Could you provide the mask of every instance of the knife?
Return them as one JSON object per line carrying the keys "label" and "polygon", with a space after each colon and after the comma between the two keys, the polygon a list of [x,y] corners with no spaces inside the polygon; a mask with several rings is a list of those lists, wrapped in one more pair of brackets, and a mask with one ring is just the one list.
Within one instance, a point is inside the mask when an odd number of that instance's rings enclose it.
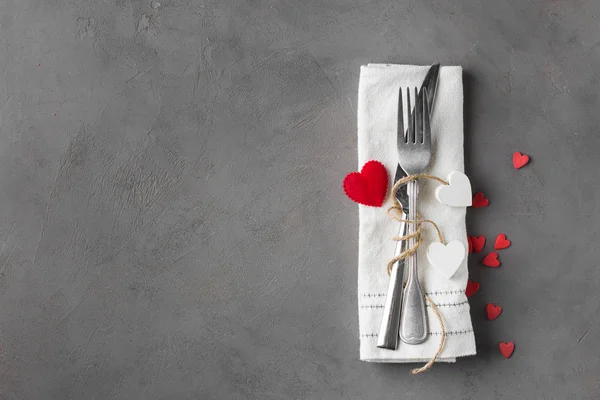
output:
{"label": "knife", "polygon": [[[379,332],[378,336],[377,347],[387,349],[396,350],[399,342],[399,330],[404,274],[404,259],[395,263],[390,274],[390,279]],[[418,95],[419,99],[415,101],[415,107],[422,103],[424,89],[426,89],[428,94],[428,107],[431,115],[433,109],[439,77],[440,64],[436,63],[430,67],[422,84]],[[403,219],[407,219],[408,207],[407,185],[404,185],[397,189],[394,195],[403,208]],[[407,175],[398,163],[394,179],[394,184]],[[394,257],[400,255],[405,247],[405,241],[397,241]],[[401,222],[398,236],[405,236],[407,233],[408,224],[405,222]],[[397,131],[398,136],[397,141],[404,137],[405,132]],[[398,119],[403,118],[403,109],[398,109]],[[403,95],[399,90],[399,96]],[[398,127],[403,126],[399,122]]]}

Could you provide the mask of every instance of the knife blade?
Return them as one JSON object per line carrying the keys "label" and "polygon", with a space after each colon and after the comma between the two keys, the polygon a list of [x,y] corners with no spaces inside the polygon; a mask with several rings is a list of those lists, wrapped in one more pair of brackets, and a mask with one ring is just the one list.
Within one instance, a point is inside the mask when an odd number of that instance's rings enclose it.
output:
{"label": "knife blade", "polygon": [[[377,347],[386,349],[397,350],[399,339],[399,330],[403,284],[404,278],[404,260],[399,260],[392,268],[382,319],[378,336]],[[424,89],[428,91],[428,107],[431,115],[433,111],[434,102],[439,78],[440,63],[436,63],[430,67],[425,77],[415,101],[415,107],[422,105]],[[397,189],[394,195],[403,208],[403,219],[406,219],[408,211],[408,201],[407,186],[403,185]],[[400,119],[403,118],[403,110],[399,107],[397,118],[398,120],[397,140],[403,139],[406,133],[399,128],[403,126]],[[394,179],[394,184],[407,175],[398,163]],[[398,256],[404,249],[404,241],[398,241],[396,247],[394,256]],[[401,221],[399,233],[399,236],[406,236],[408,224]],[[414,110],[409,110],[410,114],[414,113]],[[401,89],[398,96],[402,96]]]}

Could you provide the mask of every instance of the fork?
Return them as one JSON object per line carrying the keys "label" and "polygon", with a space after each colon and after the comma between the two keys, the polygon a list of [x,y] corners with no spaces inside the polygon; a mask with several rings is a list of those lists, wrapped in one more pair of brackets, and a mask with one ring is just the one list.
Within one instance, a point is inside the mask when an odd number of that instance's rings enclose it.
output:
{"label": "fork", "polygon": [[[407,175],[414,175],[423,173],[428,166],[431,158],[431,132],[427,90],[423,91],[422,97],[417,96],[417,88],[414,89],[415,107],[414,112],[410,115],[410,88],[407,88],[408,116],[408,130],[404,141],[398,141],[397,146],[400,159],[400,165]],[[424,342],[428,336],[427,320],[424,295],[419,281],[417,259],[418,254],[414,253],[407,258],[408,276],[403,297],[400,327],[400,339],[407,344],[418,344]],[[408,220],[417,222],[417,213],[419,185],[418,180],[414,180],[407,183],[407,189],[409,200]],[[410,223],[408,231],[409,235],[417,233],[417,223]],[[411,237],[408,241],[408,249],[413,248],[416,244],[416,237]]]}

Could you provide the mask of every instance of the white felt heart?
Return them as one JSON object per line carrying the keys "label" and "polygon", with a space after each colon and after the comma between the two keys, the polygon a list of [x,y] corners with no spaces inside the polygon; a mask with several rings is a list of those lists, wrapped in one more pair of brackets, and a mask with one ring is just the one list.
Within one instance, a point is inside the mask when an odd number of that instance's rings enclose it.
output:
{"label": "white felt heart", "polygon": [[454,240],[445,245],[440,242],[435,242],[429,245],[427,252],[427,256],[430,263],[445,277],[449,279],[454,275],[461,264],[465,256],[465,246],[459,240]]}
{"label": "white felt heart", "polygon": [[438,201],[443,204],[454,207],[466,207],[472,205],[472,193],[470,181],[466,175],[458,171],[452,171],[448,176],[448,181],[449,185],[443,185],[436,188],[435,195]]}

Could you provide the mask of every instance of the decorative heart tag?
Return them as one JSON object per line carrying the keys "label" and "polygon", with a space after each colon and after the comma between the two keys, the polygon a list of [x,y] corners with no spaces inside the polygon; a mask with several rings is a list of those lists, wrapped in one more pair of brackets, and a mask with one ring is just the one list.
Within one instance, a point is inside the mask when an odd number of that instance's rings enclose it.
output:
{"label": "decorative heart tag", "polygon": [[468,280],[465,292],[466,297],[468,298],[472,296],[476,293],[477,293],[480,288],[480,284],[481,283]]}
{"label": "decorative heart tag", "polygon": [[453,276],[460,266],[465,256],[465,248],[462,242],[457,240],[452,240],[446,245],[440,242],[435,242],[429,245],[427,252],[427,256],[430,263],[445,277],[449,279]]}
{"label": "decorative heart tag", "polygon": [[484,236],[471,236],[471,241],[473,245],[473,251],[477,253],[480,253],[485,245],[486,240]]}
{"label": "decorative heart tag", "polygon": [[504,343],[506,342],[500,342],[499,347],[499,349],[503,356],[507,359],[511,357],[514,351],[515,345],[513,342]]}
{"label": "decorative heart tag", "polygon": [[467,236],[468,248],[468,254],[471,254],[473,250],[473,246],[471,237],[469,236]]}
{"label": "decorative heart tag", "polygon": [[488,303],[486,306],[486,311],[487,317],[490,321],[495,319],[500,315],[502,311],[502,307],[494,305],[493,303]]}
{"label": "decorative heart tag", "polygon": [[505,234],[499,234],[497,237],[495,242],[494,249],[499,250],[508,248],[511,244],[511,241],[507,239]]}
{"label": "decorative heart tag", "polygon": [[523,153],[516,151],[513,155],[513,165],[515,169],[519,169],[524,166],[529,162],[529,156],[526,154],[521,154]]}
{"label": "decorative heart tag", "polygon": [[479,192],[474,195],[472,202],[472,207],[476,208],[480,208],[488,206],[489,202],[489,200],[484,196],[483,192]]}
{"label": "decorative heart tag", "polygon": [[492,252],[486,256],[482,261],[482,264],[489,267],[495,267],[493,268],[500,266],[500,263],[497,252]]}
{"label": "decorative heart tag", "polygon": [[352,172],[345,177],[343,183],[343,187],[346,194],[350,199],[360,204],[377,207],[381,207],[386,197],[388,182],[388,175],[385,167],[380,161],[371,160],[364,165],[360,172]]}
{"label": "decorative heart tag", "polygon": [[452,171],[447,178],[449,185],[443,185],[436,188],[435,195],[437,200],[442,204],[454,207],[467,207],[472,205],[472,196],[471,185],[468,177],[464,173],[457,171]]}

